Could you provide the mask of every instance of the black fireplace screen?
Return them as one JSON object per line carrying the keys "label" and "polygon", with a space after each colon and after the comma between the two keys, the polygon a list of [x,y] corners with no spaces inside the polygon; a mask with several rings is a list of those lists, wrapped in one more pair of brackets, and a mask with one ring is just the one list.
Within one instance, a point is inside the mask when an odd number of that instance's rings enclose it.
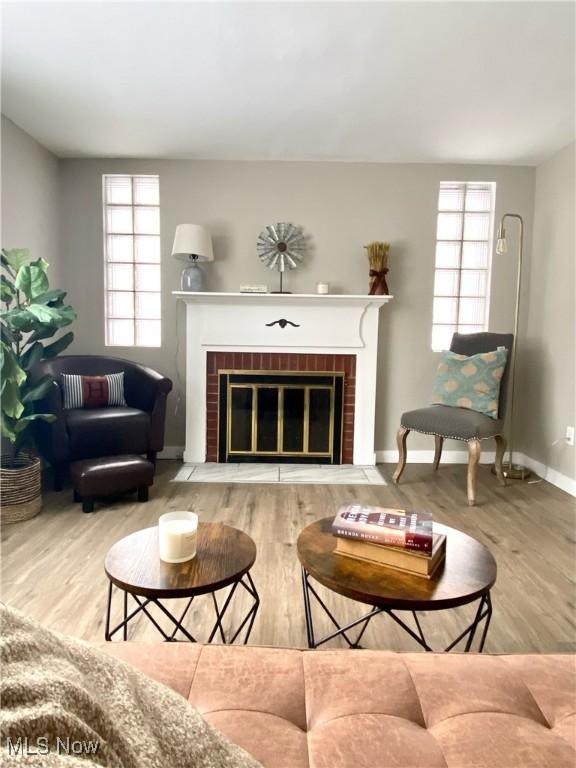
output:
{"label": "black fireplace screen", "polygon": [[230,371],[219,371],[218,457],[220,462],[266,461],[304,463],[341,464],[343,373],[262,373]]}

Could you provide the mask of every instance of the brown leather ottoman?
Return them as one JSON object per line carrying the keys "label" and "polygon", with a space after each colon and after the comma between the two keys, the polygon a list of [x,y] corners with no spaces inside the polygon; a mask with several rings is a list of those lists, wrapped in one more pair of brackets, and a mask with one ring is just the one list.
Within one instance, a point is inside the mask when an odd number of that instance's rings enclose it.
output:
{"label": "brown leather ottoman", "polygon": [[136,455],[125,455],[123,456],[107,457],[81,460],[73,462],[70,466],[70,475],[74,491],[75,501],[82,501],[82,508],[84,512],[92,512],[94,508],[94,498],[115,495],[130,491],[137,490],[139,502],[146,502],[148,498],[148,488],[153,484],[154,474],[154,465],[143,457]]}

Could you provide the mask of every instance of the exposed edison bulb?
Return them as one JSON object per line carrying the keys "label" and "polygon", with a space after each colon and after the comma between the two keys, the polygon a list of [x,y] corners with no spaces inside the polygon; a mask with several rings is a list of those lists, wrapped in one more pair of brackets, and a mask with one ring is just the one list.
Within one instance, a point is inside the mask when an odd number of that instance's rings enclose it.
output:
{"label": "exposed edison bulb", "polygon": [[497,234],[496,254],[500,255],[505,255],[508,249],[507,247],[506,234],[503,219],[500,223]]}

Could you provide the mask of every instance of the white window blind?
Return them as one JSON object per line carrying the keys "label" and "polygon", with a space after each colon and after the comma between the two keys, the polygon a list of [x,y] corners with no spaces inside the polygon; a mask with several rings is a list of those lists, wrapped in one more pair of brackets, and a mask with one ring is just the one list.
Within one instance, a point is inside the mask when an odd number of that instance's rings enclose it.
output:
{"label": "white window blind", "polygon": [[111,346],[137,346],[156,347],[161,345],[160,211],[159,202],[159,177],[154,175],[103,175],[103,188],[106,345]]}
{"label": "white window blind", "polygon": [[441,182],[439,193],[436,246],[432,336],[432,349],[436,351],[448,349],[454,332],[471,333],[486,330],[488,326],[489,294],[494,210],[495,184],[490,182]]}

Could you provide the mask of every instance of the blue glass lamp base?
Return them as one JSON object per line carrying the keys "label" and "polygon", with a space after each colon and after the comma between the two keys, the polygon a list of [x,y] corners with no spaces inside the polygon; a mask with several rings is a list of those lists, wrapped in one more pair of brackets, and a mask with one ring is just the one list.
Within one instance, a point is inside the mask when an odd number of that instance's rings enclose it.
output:
{"label": "blue glass lamp base", "polygon": [[198,292],[202,292],[206,290],[205,277],[201,268],[196,264],[191,264],[183,269],[181,275],[181,291]]}

